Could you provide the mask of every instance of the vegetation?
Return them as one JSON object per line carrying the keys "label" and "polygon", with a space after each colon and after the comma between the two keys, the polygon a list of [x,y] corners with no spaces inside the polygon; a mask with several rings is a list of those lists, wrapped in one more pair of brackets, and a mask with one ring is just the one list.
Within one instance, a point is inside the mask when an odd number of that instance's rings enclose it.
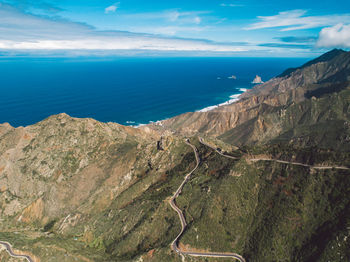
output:
{"label": "vegetation", "polygon": [[[350,61],[350,54],[338,50],[300,68],[286,71],[281,81],[292,82],[301,75],[306,84],[280,93],[277,87],[271,97],[263,94],[251,100],[264,101],[257,105],[246,104],[249,117],[228,131],[225,118],[217,118],[219,112],[204,114],[204,120],[194,113],[189,116],[200,122],[197,126],[183,116],[173,122],[173,128],[192,124],[206,135],[205,140],[237,159],[226,158],[198,141],[197,134],[189,139],[198,148],[201,164],[176,200],[177,204],[184,212],[188,226],[180,242],[181,249],[239,253],[249,261],[350,261],[350,186],[349,169],[315,169],[310,167],[272,161],[251,161],[252,158],[275,159],[320,166],[350,166],[350,91],[347,79],[349,68],[338,61]],[[34,255],[44,261],[94,261],[98,262],[125,261],[181,261],[181,257],[170,250],[170,245],[180,231],[181,226],[177,214],[171,208],[168,201],[196,162],[192,149],[184,143],[184,136],[160,128],[140,130],[111,123],[106,124],[89,119],[77,119],[61,114],[47,119],[33,126],[15,129],[8,126],[0,126],[0,240],[7,240],[17,249]],[[205,132],[210,125],[219,121],[222,133],[215,137]],[[189,261],[219,261],[212,258],[185,258]],[[311,83],[312,77],[321,75],[326,70],[328,76]],[[322,73],[313,74],[313,70]]]}

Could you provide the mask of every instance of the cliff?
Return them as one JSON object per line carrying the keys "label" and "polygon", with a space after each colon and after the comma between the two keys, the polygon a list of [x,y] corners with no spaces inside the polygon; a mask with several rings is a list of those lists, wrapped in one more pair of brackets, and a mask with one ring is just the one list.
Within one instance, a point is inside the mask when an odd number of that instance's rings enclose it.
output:
{"label": "cliff", "polygon": [[[261,85],[258,85],[241,96],[239,101],[233,104],[227,106],[223,106],[207,112],[196,112],[188,113],[163,121],[162,124],[165,128],[181,134],[192,135],[199,133],[206,135],[219,137],[220,136],[226,137],[226,142],[230,142],[228,132],[234,133],[233,129],[240,130],[250,128],[252,132],[257,133],[255,138],[250,138],[250,142],[263,142],[281,136],[283,132],[290,131],[299,124],[297,119],[287,127],[280,122],[285,120],[279,116],[299,106],[308,107],[301,110],[300,114],[292,116],[297,118],[306,113],[314,112],[309,118],[313,123],[320,122],[319,116],[328,117],[321,121],[326,122],[332,118],[329,114],[338,114],[335,118],[346,122],[348,118],[348,110],[349,102],[348,95],[350,76],[350,52],[334,50],[308,63],[300,68],[289,71]],[[343,106],[344,110],[340,108],[334,108],[339,101],[339,106]],[[249,140],[244,140],[240,137],[241,143],[245,144]],[[262,134],[267,137],[261,140]],[[267,122],[266,117],[272,118]],[[326,107],[321,106],[322,102]],[[237,142],[237,140],[231,142]]]}

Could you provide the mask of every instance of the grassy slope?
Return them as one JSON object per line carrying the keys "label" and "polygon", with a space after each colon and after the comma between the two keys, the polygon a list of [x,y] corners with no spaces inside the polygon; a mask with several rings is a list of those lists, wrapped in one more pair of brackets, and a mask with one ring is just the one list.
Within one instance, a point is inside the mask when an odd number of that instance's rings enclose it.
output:
{"label": "grassy slope", "polygon": [[[240,253],[250,261],[350,261],[349,247],[350,243],[350,180],[348,171],[331,170],[317,171],[302,167],[270,162],[249,163],[243,158],[237,161],[224,158],[192,139],[199,149],[203,162],[176,202],[184,211],[189,226],[180,243],[196,249]],[[108,205],[100,206],[99,198],[91,197],[78,210],[84,214],[79,222],[62,233],[58,232],[58,224],[51,221],[62,221],[63,215],[52,219],[44,225],[33,223],[30,227],[36,233],[31,235],[30,231],[17,234],[12,231],[0,233],[0,239],[6,239],[18,248],[32,252],[44,261],[102,261],[136,261],[141,255],[144,261],[181,261],[180,257],[170,251],[169,245],[181,229],[177,215],[169,206],[167,200],[181,183],[184,176],[196,163],[192,150],[182,142],[173,143],[166,153],[158,153],[155,145],[148,147],[149,155],[142,154],[143,148],[136,150],[137,143],[127,137],[123,143],[102,150],[100,141],[93,147],[99,151],[91,151],[90,157],[97,156],[101,159],[109,160],[112,166],[115,155],[131,154],[136,156],[135,179],[131,185],[113,199]],[[261,135],[254,121],[230,131],[221,138],[232,144],[240,132],[250,131],[238,139],[246,139],[251,145],[242,147],[235,155],[252,154],[266,154],[280,159],[293,160],[309,164],[320,163],[339,165],[349,165],[348,137],[350,89],[292,105],[288,108],[274,108],[261,115],[266,129],[273,129],[276,122],[283,132],[265,132],[261,145],[253,145],[252,137]],[[67,153],[62,160],[67,181],[71,178],[70,174],[77,169],[77,161]],[[216,261],[218,260],[197,258],[190,261]],[[158,171],[159,164],[167,168],[163,171]],[[147,165],[147,160],[150,156],[154,160]],[[90,194],[98,195],[98,188]],[[30,155],[32,148],[27,149]],[[106,167],[106,175],[110,172]]]}
{"label": "grassy slope", "polygon": [[[178,205],[184,210],[189,226],[180,243],[196,249],[240,253],[250,261],[328,261],[342,261],[339,257],[350,258],[348,250],[349,238],[343,241],[350,234],[345,228],[350,226],[349,202],[350,180],[347,172],[333,170],[312,172],[307,168],[267,162],[249,163],[243,158],[237,161],[228,159],[197,143],[203,162],[178,199]],[[19,248],[23,246],[29,251],[40,256],[45,261],[53,257],[62,261],[74,261],[73,257],[77,258],[82,257],[95,261],[136,261],[142,254],[144,261],[181,261],[180,257],[170,251],[169,245],[181,228],[176,214],[170,207],[166,200],[174,192],[186,173],[194,166],[195,160],[190,148],[184,145],[176,152],[183,156],[178,165],[167,171],[161,179],[157,180],[150,179],[157,174],[150,174],[143,177],[117,197],[108,208],[88,218],[91,233],[78,237],[79,226],[63,236],[56,235],[25,238],[13,233],[1,233],[0,237],[7,239]],[[263,146],[243,149],[255,154],[266,153],[276,154],[287,149],[276,145],[274,148]],[[321,159],[330,163],[334,162],[334,156],[323,152],[313,151],[314,159]],[[287,158],[292,155],[299,159],[304,159],[305,152],[289,147],[287,152],[283,157]],[[217,259],[195,258],[190,261],[217,261]],[[148,184],[153,183],[139,196],[140,188]],[[327,239],[324,245],[320,245],[319,239]],[[348,158],[340,153],[337,158],[341,157]],[[92,237],[86,243],[86,237]]]}
{"label": "grassy slope", "polygon": [[[267,162],[259,162],[255,164],[248,164],[245,160],[235,161],[226,159],[214,153],[207,153],[205,148],[201,147],[201,151],[206,155],[204,164],[196,174],[189,185],[185,187],[184,194],[179,198],[179,202],[186,213],[187,220],[191,223],[188,230],[181,241],[193,247],[205,250],[235,252],[242,254],[250,261],[319,261],[326,261],[333,257],[335,261],[341,261],[340,257],[349,255],[348,251],[343,248],[348,245],[349,241],[344,241],[345,235],[349,235],[346,229],[350,222],[349,205],[350,181],[347,171],[337,171],[333,170],[312,172],[307,168]],[[319,241],[320,236],[334,242],[338,238],[337,245],[332,244],[333,248],[325,241]],[[324,250],[332,249],[328,256]]]}

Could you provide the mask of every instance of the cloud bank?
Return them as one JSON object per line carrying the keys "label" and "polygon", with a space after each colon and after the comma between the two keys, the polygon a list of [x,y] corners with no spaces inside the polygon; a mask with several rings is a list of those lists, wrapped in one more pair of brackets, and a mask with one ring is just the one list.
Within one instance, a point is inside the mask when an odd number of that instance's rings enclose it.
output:
{"label": "cloud bank", "polygon": [[[222,52],[241,52],[246,50],[242,48],[234,45],[217,43],[212,41],[165,37],[149,34],[136,33],[117,31],[100,31],[86,24],[73,22],[56,16],[52,17],[34,15],[15,8],[10,5],[0,4],[0,49],[7,50],[148,50],[171,51],[199,51]],[[178,19],[182,16],[186,17],[186,13],[177,13],[173,19]],[[200,20],[195,20],[194,23],[200,23]],[[108,10],[114,10],[114,7]]]}
{"label": "cloud bank", "polygon": [[331,27],[327,27],[322,29],[319,35],[319,38],[317,42],[317,46],[320,47],[341,47],[350,48],[350,24],[346,25],[345,25],[341,23]]}
{"label": "cloud bank", "polygon": [[306,16],[307,10],[291,10],[289,11],[280,12],[276,15],[272,16],[258,16],[259,22],[252,24],[244,29],[248,30],[252,30],[270,28],[274,28],[281,27],[281,31],[288,31],[306,29],[322,27],[326,26],[335,25],[339,23],[350,23],[350,14],[336,15],[314,16]]}
{"label": "cloud bank", "polygon": [[[215,27],[207,26],[207,21],[210,17],[208,11],[194,11],[166,10],[152,13],[120,14],[126,19],[137,19],[142,22],[135,32],[113,30],[107,31],[99,30],[88,24],[71,21],[58,16],[56,12],[48,12],[54,7],[46,5],[44,1],[37,0],[36,8],[41,8],[47,12],[31,13],[30,4],[33,0],[23,0],[25,4],[23,8],[8,4],[0,4],[0,54],[18,55],[42,54],[46,55],[55,54],[73,55],[92,55],[149,54],[154,55],[158,52],[160,54],[169,53],[173,54],[200,55],[249,56],[297,56],[309,56],[315,42],[315,38],[293,36],[276,38],[277,42],[251,42],[247,41],[237,42],[221,42],[199,39],[173,37],[170,35],[179,35],[179,32],[185,32],[184,35],[193,35],[193,32],[201,32],[207,30],[215,30]],[[274,16],[269,18],[264,17],[265,24],[255,25],[254,28],[270,26],[266,23],[275,23],[270,21],[276,19]],[[105,12],[110,13],[118,10],[118,2],[106,8]],[[302,16],[300,11],[293,14],[288,14],[288,18]],[[324,40],[320,37],[320,44],[326,45]],[[160,24],[165,21],[171,25]],[[288,25],[287,21],[278,23]],[[22,0],[7,0],[13,2]],[[135,33],[140,31],[149,33]],[[282,12],[282,16],[287,15]]]}

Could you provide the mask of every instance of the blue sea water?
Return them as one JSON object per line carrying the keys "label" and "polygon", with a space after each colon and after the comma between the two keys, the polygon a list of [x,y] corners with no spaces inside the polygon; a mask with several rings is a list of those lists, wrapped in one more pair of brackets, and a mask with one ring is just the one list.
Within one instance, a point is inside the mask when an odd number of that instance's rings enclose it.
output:
{"label": "blue sea water", "polygon": [[[267,80],[279,74],[287,68],[302,65],[308,59],[297,58],[193,58],[127,58],[0,58],[0,123],[7,122],[16,127],[33,124],[51,115],[64,112],[75,117],[90,117],[100,121],[134,125],[165,119],[186,112],[199,110],[209,106],[219,104],[229,100],[231,95],[242,93],[239,89],[252,87],[251,82],[257,73],[263,80]],[[229,79],[230,75],[235,75],[237,80]]]}

